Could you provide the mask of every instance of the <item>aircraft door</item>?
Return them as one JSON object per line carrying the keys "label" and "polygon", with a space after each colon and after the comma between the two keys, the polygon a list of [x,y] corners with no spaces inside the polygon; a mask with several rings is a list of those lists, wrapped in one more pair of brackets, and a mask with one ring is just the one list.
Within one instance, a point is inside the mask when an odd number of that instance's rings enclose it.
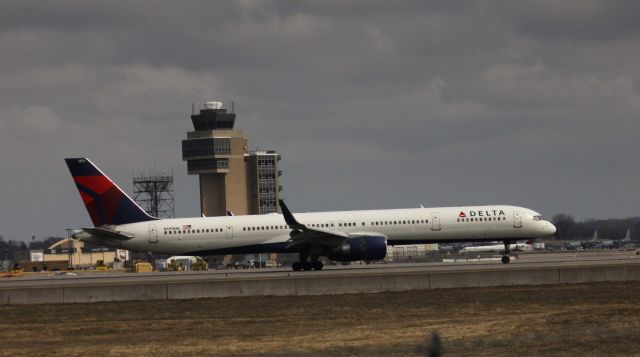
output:
{"label": "aircraft door", "polygon": [[149,243],[158,243],[158,239],[157,235],[156,224],[150,224],[148,228],[148,235]]}
{"label": "aircraft door", "polygon": [[432,212],[432,225],[431,230],[434,231],[439,231],[442,229],[441,226],[440,217],[438,212]]}
{"label": "aircraft door", "polygon": [[522,218],[519,211],[514,211],[514,222],[513,227],[516,228],[522,228]]}
{"label": "aircraft door", "polygon": [[227,225],[225,228],[226,238],[228,239],[232,239],[233,237],[233,226],[231,225]]}

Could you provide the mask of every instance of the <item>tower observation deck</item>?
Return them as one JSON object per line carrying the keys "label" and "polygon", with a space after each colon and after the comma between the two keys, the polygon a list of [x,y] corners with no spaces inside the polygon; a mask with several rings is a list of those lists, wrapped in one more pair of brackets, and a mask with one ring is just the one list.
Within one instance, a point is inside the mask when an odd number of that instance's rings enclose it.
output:
{"label": "tower observation deck", "polygon": [[[182,141],[182,157],[187,163],[188,175],[199,175],[201,213],[207,216],[219,216],[226,215],[228,210],[239,215],[266,213],[265,209],[260,207],[260,202],[267,202],[259,194],[259,177],[253,172],[257,169],[251,158],[256,154],[247,150],[248,141],[241,130],[234,129],[236,116],[233,103],[229,111],[221,102],[214,101],[205,103],[204,107],[191,115],[194,131],[187,133],[187,139]],[[278,173],[277,160],[273,167]],[[279,187],[276,177],[274,181],[274,186]],[[272,204],[271,198],[266,204]]]}
{"label": "tower observation deck", "polygon": [[211,130],[232,130],[234,126],[236,115],[233,111],[233,104],[230,112],[228,112],[221,102],[206,102],[204,108],[200,110],[200,113],[191,115],[191,118],[195,131]]}

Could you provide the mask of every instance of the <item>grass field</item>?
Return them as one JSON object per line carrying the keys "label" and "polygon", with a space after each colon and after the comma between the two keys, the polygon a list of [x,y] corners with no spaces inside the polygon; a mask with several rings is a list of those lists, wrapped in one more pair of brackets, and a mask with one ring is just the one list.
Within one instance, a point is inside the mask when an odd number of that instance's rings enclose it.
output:
{"label": "grass field", "polygon": [[640,282],[530,287],[456,289],[303,297],[261,297],[56,305],[0,306],[0,355],[37,355],[158,355],[288,356],[292,355],[425,356],[427,343],[433,331],[437,331],[444,347],[444,356],[485,356],[546,355],[611,356],[640,355]]}

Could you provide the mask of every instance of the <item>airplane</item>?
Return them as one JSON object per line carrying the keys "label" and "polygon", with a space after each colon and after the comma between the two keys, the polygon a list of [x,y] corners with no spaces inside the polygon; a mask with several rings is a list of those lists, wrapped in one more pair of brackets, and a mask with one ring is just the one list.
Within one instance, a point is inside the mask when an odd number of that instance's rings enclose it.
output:
{"label": "airplane", "polygon": [[[467,246],[461,249],[458,253],[500,253],[504,251],[504,244],[493,244],[491,245]],[[518,251],[520,252],[528,250],[532,250],[532,246],[533,240],[526,241],[528,242],[520,243],[510,244],[509,249],[511,251]]]}
{"label": "airplane", "polygon": [[625,247],[630,243],[631,239],[631,237],[630,228],[628,228],[623,239],[621,240],[617,240],[613,243],[616,248]]}
{"label": "airplane", "polygon": [[301,261],[291,264],[294,271],[322,270],[321,256],[334,261],[373,261],[385,258],[388,245],[465,242],[470,241],[502,241],[504,245],[503,263],[509,263],[510,244],[519,240],[546,237],[555,233],[556,227],[535,211],[522,207],[503,205],[349,211],[305,213],[292,214],[283,200],[279,200],[282,214],[247,215],[162,219],[150,216],[142,209],[121,189],[87,158],[69,158],[65,160],[94,226],[84,228],[73,234],[73,238],[115,248],[173,255],[215,255],[269,253],[298,253]]}
{"label": "airplane", "polygon": [[599,239],[599,235],[598,230],[595,230],[593,235],[591,239],[587,241],[572,242],[566,243],[567,249],[592,249],[596,248],[607,249],[611,249],[623,247],[627,245],[630,241],[630,229],[627,229],[625,236],[622,240]]}
{"label": "airplane", "polygon": [[612,249],[614,248],[614,246],[615,242],[613,240],[609,239],[599,239],[598,230],[596,229],[592,238],[590,241],[585,242],[584,246],[588,248]]}

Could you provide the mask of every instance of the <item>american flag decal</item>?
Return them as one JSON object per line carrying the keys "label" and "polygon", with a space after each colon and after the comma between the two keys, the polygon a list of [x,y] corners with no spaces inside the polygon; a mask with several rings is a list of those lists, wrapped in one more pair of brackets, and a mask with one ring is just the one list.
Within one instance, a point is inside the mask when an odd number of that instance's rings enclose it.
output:
{"label": "american flag decal", "polygon": [[191,230],[191,225],[183,225],[182,229],[185,230]]}

